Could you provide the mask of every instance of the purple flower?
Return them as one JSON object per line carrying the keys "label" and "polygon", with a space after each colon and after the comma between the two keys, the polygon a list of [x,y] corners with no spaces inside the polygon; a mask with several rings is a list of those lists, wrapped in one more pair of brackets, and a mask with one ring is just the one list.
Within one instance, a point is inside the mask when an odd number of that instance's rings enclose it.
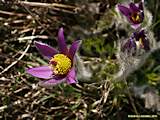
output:
{"label": "purple flower", "polygon": [[141,23],[143,22],[144,18],[143,2],[143,0],[141,2],[137,3],[136,4],[131,2],[131,4],[130,2],[128,6],[127,6],[119,4],[118,7],[119,11],[124,15],[126,16],[128,20],[131,24],[131,26],[135,29],[139,28]]}
{"label": "purple flower", "polygon": [[132,53],[130,54],[134,55],[136,51],[136,49],[140,49],[138,48],[143,49],[146,51],[149,51],[150,50],[150,46],[149,41],[145,33],[144,29],[142,29],[142,30],[134,32],[131,36],[129,40],[127,40],[127,42],[122,45],[121,51],[123,52]]}
{"label": "purple flower", "polygon": [[75,63],[74,57],[77,50],[80,44],[80,41],[74,41],[69,49],[68,49],[66,44],[65,41],[63,30],[63,28],[60,28],[58,34],[58,41],[59,51],[46,44],[39,42],[36,41],[34,42],[36,47],[43,56],[49,59],[49,65],[47,66],[43,66],[32,68],[27,69],[27,73],[35,77],[46,79],[46,80],[40,82],[40,85],[43,86],[52,86],[56,85],[65,81],[69,84],[77,83],[76,78],[76,72],[74,66],[74,61]]}
{"label": "purple flower", "polygon": [[136,41],[136,44],[137,42],[140,47],[141,48],[147,51],[150,50],[149,41],[147,37],[146,36],[144,29],[143,29],[139,32],[134,32],[133,34]]}

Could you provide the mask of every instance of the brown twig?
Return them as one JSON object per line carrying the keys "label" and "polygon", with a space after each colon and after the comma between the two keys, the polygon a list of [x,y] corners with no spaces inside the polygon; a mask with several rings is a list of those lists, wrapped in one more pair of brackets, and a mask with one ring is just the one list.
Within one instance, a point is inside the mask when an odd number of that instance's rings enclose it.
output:
{"label": "brown twig", "polygon": [[61,8],[66,8],[75,9],[75,6],[67,5],[56,3],[49,4],[49,3],[33,2],[21,1],[18,1],[19,4],[29,6],[34,6],[43,7],[52,8],[56,7]]}
{"label": "brown twig", "polygon": [[[1,72],[0,71],[0,75],[1,75],[7,71],[19,62],[25,55],[29,49],[31,45],[32,41],[34,38],[30,38],[30,41],[29,39],[28,44],[24,51],[21,55],[17,60],[13,62]],[[34,35],[35,31],[35,29],[33,29],[32,35]]]}
{"label": "brown twig", "polygon": [[23,6],[39,7],[48,8],[58,11],[65,12],[66,13],[75,14],[78,8],[78,7],[73,6],[69,5],[60,4],[56,3],[52,3],[52,4],[47,3],[33,2],[21,1],[17,1],[19,2],[15,2],[15,4]]}
{"label": "brown twig", "polygon": [[3,14],[13,16],[20,16],[18,17],[26,16],[26,14],[19,13],[11,12],[0,10],[0,14]]}
{"label": "brown twig", "polygon": [[18,63],[25,55],[28,50],[29,50],[31,43],[30,41],[26,48],[24,52],[22,54],[16,61],[12,62],[12,64],[11,64],[7,67],[1,72],[0,71],[0,75],[1,75],[7,71],[12,67]]}

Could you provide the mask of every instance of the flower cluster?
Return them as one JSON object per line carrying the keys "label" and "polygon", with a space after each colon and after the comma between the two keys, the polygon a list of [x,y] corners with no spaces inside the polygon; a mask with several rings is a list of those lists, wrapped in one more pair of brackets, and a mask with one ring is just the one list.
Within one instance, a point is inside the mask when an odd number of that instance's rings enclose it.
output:
{"label": "flower cluster", "polygon": [[80,41],[78,40],[73,42],[70,48],[68,49],[66,44],[65,41],[63,30],[61,27],[58,33],[58,41],[59,51],[46,44],[36,41],[34,43],[36,47],[42,55],[48,59],[49,59],[49,63],[48,66],[43,66],[32,68],[27,69],[27,73],[35,77],[41,78],[47,80],[41,81],[40,80],[40,85],[43,86],[52,86],[56,85],[65,81],[69,84],[77,83],[76,77],[76,73],[74,65],[75,60],[74,57],[77,50],[80,44]]}
{"label": "flower cluster", "polygon": [[125,16],[126,16],[127,19],[131,25],[131,27],[135,30],[125,44],[124,43],[121,50],[124,52],[131,53],[133,54],[131,55],[135,54],[137,49],[144,49],[146,51],[150,50],[149,41],[146,35],[145,30],[144,28],[141,28],[141,24],[143,23],[144,19],[144,10],[143,5],[144,1],[140,1],[139,3],[134,3],[132,2],[127,5],[118,4],[118,8],[121,13]]}
{"label": "flower cluster", "polygon": [[[63,30],[63,28],[60,28],[58,34],[58,41],[59,51],[46,44],[36,41],[34,43],[36,47],[43,56],[49,59],[48,61],[48,65],[47,66],[43,66],[32,68],[27,69],[27,73],[33,76],[44,79],[46,80],[40,82],[41,87],[42,86],[52,86],[66,81],[69,84],[77,83],[76,77],[75,62],[75,54],[80,44],[80,41],[74,41],[69,49],[68,49],[66,44],[65,41]],[[144,15],[143,0],[138,3],[134,3],[132,2],[127,5],[118,4],[117,6],[120,12],[126,17],[134,31],[127,41],[122,46],[121,51],[129,53],[132,55],[136,54],[136,50],[142,49],[145,51],[149,51],[150,49],[150,44],[144,28],[141,28],[142,24],[144,20]]]}

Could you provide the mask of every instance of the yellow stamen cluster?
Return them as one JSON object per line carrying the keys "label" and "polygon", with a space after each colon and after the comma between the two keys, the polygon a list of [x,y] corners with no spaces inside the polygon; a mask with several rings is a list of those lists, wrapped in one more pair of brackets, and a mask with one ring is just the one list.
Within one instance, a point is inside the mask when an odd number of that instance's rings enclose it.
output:
{"label": "yellow stamen cluster", "polygon": [[68,72],[71,67],[72,64],[71,61],[66,55],[62,54],[57,54],[53,56],[50,61],[52,69],[53,69],[54,74],[59,75],[64,75]]}
{"label": "yellow stamen cluster", "polygon": [[139,40],[139,42],[142,47],[144,47],[143,40],[144,39],[140,37]]}
{"label": "yellow stamen cluster", "polygon": [[139,14],[138,13],[134,13],[131,15],[131,19],[135,22],[140,22],[141,20],[141,18]]}

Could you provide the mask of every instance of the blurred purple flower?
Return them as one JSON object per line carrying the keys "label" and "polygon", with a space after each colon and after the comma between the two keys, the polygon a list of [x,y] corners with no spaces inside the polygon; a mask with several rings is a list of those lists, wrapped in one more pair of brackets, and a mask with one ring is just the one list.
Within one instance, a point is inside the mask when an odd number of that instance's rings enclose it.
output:
{"label": "blurred purple flower", "polygon": [[148,51],[150,50],[150,46],[149,41],[145,33],[145,31],[143,28],[142,30],[134,32],[130,38],[128,39],[130,40],[128,40],[122,45],[121,50],[123,52],[132,53],[130,54],[134,55],[136,51],[136,49],[140,48],[141,49],[145,49],[143,50]]}
{"label": "blurred purple flower", "polygon": [[126,16],[128,20],[131,24],[131,26],[135,29],[139,28],[141,23],[143,22],[144,18],[143,2],[143,1],[144,0],[140,1],[139,3],[132,3],[132,2],[128,4],[128,6],[123,5],[119,4],[118,3],[118,8],[121,13]]}
{"label": "blurred purple flower", "polygon": [[39,42],[35,41],[34,43],[36,47],[43,56],[49,59],[49,65],[47,66],[42,66],[34,68],[31,68],[27,69],[27,73],[35,77],[46,79],[45,81],[41,81],[39,84],[42,86],[52,86],[56,85],[65,81],[69,84],[77,83],[76,78],[76,72],[74,66],[74,61],[75,63],[74,57],[77,50],[80,44],[80,41],[74,41],[69,49],[68,49],[66,44],[65,41],[63,30],[63,28],[60,28],[58,34],[58,41],[59,51],[46,44]]}
{"label": "blurred purple flower", "polygon": [[133,34],[136,41],[136,43],[137,41],[140,47],[141,48],[147,51],[150,50],[149,40],[148,39],[145,33],[144,29],[143,29],[141,30],[139,31],[141,32],[134,32]]}

